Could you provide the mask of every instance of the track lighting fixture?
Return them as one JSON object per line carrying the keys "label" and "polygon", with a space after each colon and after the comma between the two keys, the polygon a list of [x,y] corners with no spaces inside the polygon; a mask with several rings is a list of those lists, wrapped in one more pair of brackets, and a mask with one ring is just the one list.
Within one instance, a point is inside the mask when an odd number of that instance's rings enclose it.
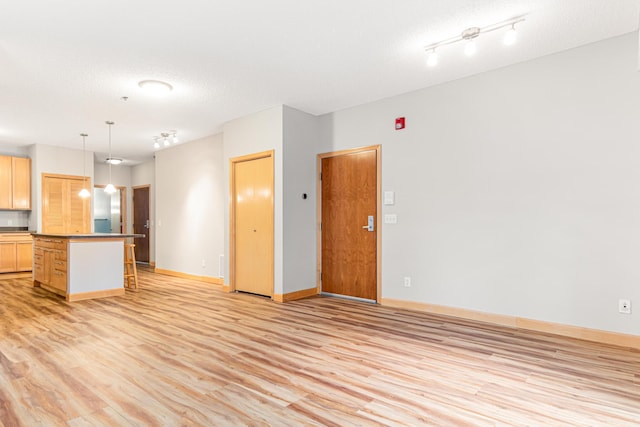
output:
{"label": "track lighting fixture", "polygon": [[506,32],[504,36],[503,41],[505,45],[512,45],[516,42],[517,34],[515,28],[515,24],[512,24],[510,29]]}
{"label": "track lighting fixture", "polygon": [[471,27],[464,30],[460,35],[428,45],[424,48],[427,53],[427,65],[432,67],[438,64],[438,56],[435,50],[444,46],[457,43],[463,41],[465,42],[464,53],[468,56],[474,55],[477,51],[476,39],[482,34],[504,28],[509,27],[508,31],[505,33],[503,41],[505,45],[513,45],[516,41],[516,24],[525,21],[525,16],[520,16],[485,27]]}
{"label": "track lighting fixture", "polygon": [[159,136],[153,136],[154,142],[154,149],[160,149],[161,146],[168,147],[172,144],[170,143],[176,144],[180,141],[177,136],[177,131],[173,130],[166,132],[161,132]]}

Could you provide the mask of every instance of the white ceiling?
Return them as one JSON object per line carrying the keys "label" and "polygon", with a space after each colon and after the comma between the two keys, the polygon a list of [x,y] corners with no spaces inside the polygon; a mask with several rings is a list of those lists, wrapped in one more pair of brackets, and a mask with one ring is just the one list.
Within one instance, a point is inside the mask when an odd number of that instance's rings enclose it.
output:
{"label": "white ceiling", "polygon": [[[224,0],[55,0],[0,0],[0,144],[26,145],[36,143],[77,148],[82,147],[81,132],[88,132],[87,149],[101,154],[107,151],[108,128],[104,121],[113,119],[113,155],[134,162],[152,158],[152,137],[168,130],[177,130],[182,143],[217,133],[225,122],[282,103],[313,114],[323,114],[512,64],[638,30],[640,0]],[[440,64],[435,68],[426,68],[423,46],[455,36],[470,26],[482,27],[520,15],[526,15],[526,21],[518,25],[518,44],[504,48],[498,31],[480,36],[476,57],[464,58],[460,44],[440,49]],[[171,83],[175,90],[166,98],[153,98],[141,92],[136,83],[145,79],[158,79]]]}

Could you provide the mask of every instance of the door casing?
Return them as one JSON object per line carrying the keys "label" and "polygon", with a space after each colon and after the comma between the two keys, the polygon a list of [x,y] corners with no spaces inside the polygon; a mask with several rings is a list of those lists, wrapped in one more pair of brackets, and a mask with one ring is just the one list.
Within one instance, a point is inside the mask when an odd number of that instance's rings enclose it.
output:
{"label": "door casing", "polygon": [[375,145],[318,154],[316,167],[317,173],[317,210],[316,214],[317,220],[317,237],[316,241],[317,245],[317,273],[316,277],[318,294],[322,293],[322,280],[321,276],[322,270],[322,229],[321,225],[322,219],[322,182],[321,178],[322,162],[323,158],[346,155],[374,150],[376,151],[376,210],[375,214],[376,238],[376,302],[380,303],[381,297],[381,261],[382,257],[381,244],[381,227],[382,223],[381,216],[381,205],[382,201],[381,192],[381,166],[382,162],[381,155],[381,145]]}

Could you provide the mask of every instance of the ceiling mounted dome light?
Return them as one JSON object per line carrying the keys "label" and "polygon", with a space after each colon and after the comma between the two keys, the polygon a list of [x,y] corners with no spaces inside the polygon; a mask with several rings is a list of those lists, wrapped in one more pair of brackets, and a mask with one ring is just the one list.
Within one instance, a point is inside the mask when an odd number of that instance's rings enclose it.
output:
{"label": "ceiling mounted dome light", "polygon": [[138,86],[145,91],[153,95],[160,96],[166,95],[172,91],[173,87],[168,83],[162,81],[156,80],[143,80],[138,83]]}
{"label": "ceiling mounted dome light", "polygon": [[110,157],[105,160],[107,164],[117,165],[121,164],[123,161],[123,159],[119,158],[112,158]]}

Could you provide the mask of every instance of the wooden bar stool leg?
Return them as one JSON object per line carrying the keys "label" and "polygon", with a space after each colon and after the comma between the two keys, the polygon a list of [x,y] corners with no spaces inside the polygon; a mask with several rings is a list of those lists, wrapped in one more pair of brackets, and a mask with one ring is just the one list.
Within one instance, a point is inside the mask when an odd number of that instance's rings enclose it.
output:
{"label": "wooden bar stool leg", "polygon": [[125,270],[124,275],[125,283],[125,287],[134,290],[138,290],[138,282],[137,269],[135,257],[135,244],[125,244]]}

